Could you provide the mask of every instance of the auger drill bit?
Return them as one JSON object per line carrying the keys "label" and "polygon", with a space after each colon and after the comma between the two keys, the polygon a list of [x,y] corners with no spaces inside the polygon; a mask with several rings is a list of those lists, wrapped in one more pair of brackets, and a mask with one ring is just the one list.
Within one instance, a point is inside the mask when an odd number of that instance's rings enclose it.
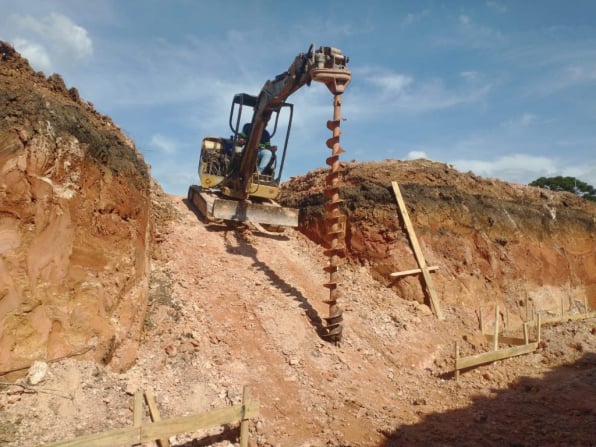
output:
{"label": "auger drill bit", "polygon": [[330,167],[330,172],[326,177],[326,185],[324,193],[328,201],[325,205],[326,234],[329,246],[325,253],[329,258],[329,263],[325,270],[329,275],[329,280],[324,286],[329,289],[329,298],[326,302],[329,306],[329,315],[326,319],[326,333],[322,337],[333,342],[339,342],[341,338],[343,329],[343,311],[339,306],[337,302],[341,295],[338,286],[339,275],[338,268],[340,257],[345,251],[345,216],[341,213],[339,206],[342,201],[339,194],[339,177],[341,169],[339,158],[340,154],[344,152],[339,143],[340,123],[341,95],[336,95],[334,99],[334,120],[327,121],[327,127],[333,132],[333,136],[327,140],[327,145],[332,151],[332,155],[325,160]]}
{"label": "auger drill bit", "polygon": [[[329,289],[329,298],[325,301],[329,306],[329,316],[325,318],[326,323],[324,339],[331,342],[337,343],[341,340],[343,329],[343,311],[338,304],[341,293],[338,287],[339,275],[338,268],[341,258],[345,251],[345,228],[346,220],[339,207],[342,201],[339,194],[340,182],[339,178],[341,169],[339,157],[344,151],[341,147],[339,141],[341,133],[340,127],[341,115],[342,95],[351,78],[351,73],[346,69],[347,57],[343,56],[339,50],[329,49],[326,61],[326,68],[312,70],[312,80],[323,82],[334,96],[334,105],[333,120],[327,121],[327,127],[334,134],[327,141],[327,145],[332,151],[332,155],[325,160],[330,167],[330,171],[326,178],[325,196],[328,200],[325,204],[325,221],[329,248],[324,252],[329,258],[329,265],[323,269],[329,274],[329,281],[323,285]],[[331,69],[328,63],[330,59],[333,64]]]}

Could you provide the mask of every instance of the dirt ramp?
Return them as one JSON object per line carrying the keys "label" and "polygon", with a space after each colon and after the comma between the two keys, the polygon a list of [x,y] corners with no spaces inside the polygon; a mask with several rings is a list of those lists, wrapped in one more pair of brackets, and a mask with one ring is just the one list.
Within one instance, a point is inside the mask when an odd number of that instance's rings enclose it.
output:
{"label": "dirt ramp", "polygon": [[147,302],[149,251],[151,240],[151,180],[148,168],[134,146],[108,118],[97,113],[90,104],[81,100],[76,89],[67,89],[59,75],[45,76],[32,70],[26,61],[6,43],[0,42],[2,57],[0,64],[0,373],[26,367],[35,359],[49,360],[81,354],[120,368],[129,366],[134,360]]}

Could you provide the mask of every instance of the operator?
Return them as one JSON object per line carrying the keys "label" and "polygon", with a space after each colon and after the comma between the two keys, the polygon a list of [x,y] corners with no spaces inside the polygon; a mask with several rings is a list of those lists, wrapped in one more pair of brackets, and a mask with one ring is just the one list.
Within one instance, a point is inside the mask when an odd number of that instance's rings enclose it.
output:
{"label": "operator", "polygon": [[[264,128],[259,145],[257,157],[257,171],[259,174],[272,175],[275,168],[275,157],[274,153],[278,147],[274,146],[271,146],[270,138],[270,133]],[[239,142],[244,145],[248,139],[252,127],[251,123],[246,123],[239,135]]]}

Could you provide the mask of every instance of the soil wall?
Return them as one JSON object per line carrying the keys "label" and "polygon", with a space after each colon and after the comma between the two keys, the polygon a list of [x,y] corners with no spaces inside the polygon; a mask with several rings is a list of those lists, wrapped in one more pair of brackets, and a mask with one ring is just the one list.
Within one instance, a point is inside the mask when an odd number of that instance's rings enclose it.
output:
{"label": "soil wall", "polygon": [[[341,193],[347,218],[346,239],[347,255],[350,260],[369,266],[377,280],[391,287],[404,299],[424,301],[419,275],[391,279],[390,273],[417,268],[417,264],[392,191],[391,181],[398,182],[412,223],[428,264],[440,267],[433,275],[434,285],[442,302],[465,305],[477,310],[483,304],[503,302],[509,310],[520,316],[524,315],[526,298],[530,312],[540,310],[559,314],[562,304],[566,310],[583,310],[586,300],[592,309],[596,304],[596,204],[569,193],[555,193],[547,190],[478,177],[470,173],[462,173],[445,164],[424,160],[406,161],[386,160],[381,162],[351,163],[344,166]],[[303,208],[300,230],[314,240],[325,244],[325,235],[322,204],[326,170],[320,168],[304,177],[294,178],[285,186],[282,201],[285,205]]]}
{"label": "soil wall", "polygon": [[148,168],[133,145],[108,118],[95,112],[92,105],[81,100],[76,89],[67,89],[59,75],[53,75],[46,79],[43,74],[33,72],[26,61],[8,45],[0,42],[5,57],[0,63],[0,373],[27,367],[36,359],[50,360],[68,356],[85,355],[118,368],[130,366],[134,360],[147,304],[150,241],[152,237],[150,219],[150,176]]}

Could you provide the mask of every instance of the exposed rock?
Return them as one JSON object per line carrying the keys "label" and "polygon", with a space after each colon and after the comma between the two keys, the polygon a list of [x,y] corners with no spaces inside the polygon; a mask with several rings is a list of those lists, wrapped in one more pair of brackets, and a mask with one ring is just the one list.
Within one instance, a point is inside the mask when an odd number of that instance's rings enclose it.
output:
{"label": "exposed rock", "polygon": [[40,383],[45,377],[49,369],[48,364],[43,361],[35,361],[30,368],[27,375],[27,382],[32,385],[36,385]]}
{"label": "exposed rock", "polygon": [[7,55],[0,63],[0,373],[26,368],[36,359],[52,360],[63,357],[85,354],[120,369],[131,365],[134,360],[147,303],[150,242],[152,238],[150,215],[152,206],[149,169],[131,141],[107,118],[82,101],[75,90],[68,90],[60,76],[55,74],[46,79],[33,71],[12,47],[0,41],[1,52]]}

